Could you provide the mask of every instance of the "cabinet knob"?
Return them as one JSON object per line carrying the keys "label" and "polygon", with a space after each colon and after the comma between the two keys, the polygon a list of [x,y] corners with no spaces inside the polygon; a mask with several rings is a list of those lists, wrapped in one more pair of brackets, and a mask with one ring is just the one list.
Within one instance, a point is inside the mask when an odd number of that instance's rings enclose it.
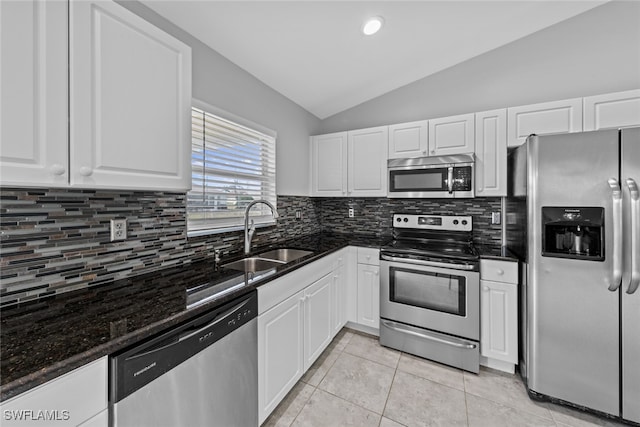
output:
{"label": "cabinet knob", "polygon": [[423,150],[422,153],[426,155],[427,154],[427,150]]}
{"label": "cabinet knob", "polygon": [[375,276],[378,276],[379,274],[378,270],[377,272],[376,270],[374,273]]}
{"label": "cabinet knob", "polygon": [[64,174],[66,170],[65,167],[59,164],[53,164],[50,168],[50,172],[54,175],[59,176]]}
{"label": "cabinet knob", "polygon": [[371,257],[371,255],[366,255],[366,259],[369,260]]}
{"label": "cabinet knob", "polygon": [[488,286],[484,286],[483,289],[483,291],[487,292],[488,290],[489,292],[489,287]]}
{"label": "cabinet knob", "polygon": [[503,275],[504,274],[504,270],[501,269],[497,269],[496,273],[499,275]]}
{"label": "cabinet knob", "polygon": [[477,188],[479,189],[476,191],[481,192],[483,191],[483,188]]}
{"label": "cabinet knob", "polygon": [[431,150],[431,154],[435,154],[437,152],[435,150]]}
{"label": "cabinet knob", "polygon": [[84,166],[79,169],[80,176],[81,175],[87,177],[91,176],[93,172],[92,168]]}

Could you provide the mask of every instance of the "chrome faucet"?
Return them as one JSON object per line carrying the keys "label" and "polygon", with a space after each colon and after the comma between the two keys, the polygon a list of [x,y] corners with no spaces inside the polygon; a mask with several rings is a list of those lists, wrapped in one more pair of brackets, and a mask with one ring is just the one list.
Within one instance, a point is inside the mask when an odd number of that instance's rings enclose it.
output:
{"label": "chrome faucet", "polygon": [[249,254],[251,249],[251,242],[255,229],[254,220],[251,221],[249,226],[249,212],[251,208],[255,205],[259,203],[265,204],[271,209],[274,220],[279,217],[279,215],[276,209],[270,202],[266,200],[261,199],[259,200],[255,200],[249,203],[245,209],[244,216],[244,251],[245,255]]}

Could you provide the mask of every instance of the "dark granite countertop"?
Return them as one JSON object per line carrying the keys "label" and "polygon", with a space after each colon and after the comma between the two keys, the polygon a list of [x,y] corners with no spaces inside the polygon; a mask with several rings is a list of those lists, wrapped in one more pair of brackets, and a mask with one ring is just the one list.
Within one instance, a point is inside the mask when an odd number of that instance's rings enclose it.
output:
{"label": "dark granite countertop", "polygon": [[481,259],[491,259],[504,261],[517,262],[518,258],[514,254],[510,252],[506,246],[480,245],[475,245],[480,255]]}
{"label": "dark granite countertop", "polygon": [[[349,245],[375,247],[380,247],[387,239],[368,235],[316,234],[277,244],[254,249],[254,253],[279,247],[296,248],[310,250],[312,254],[256,277],[224,269],[216,271],[212,261],[203,261],[120,280],[111,283],[50,297],[2,309],[0,313],[0,400],[5,400],[108,354],[114,353],[207,311],[310,262]],[[224,263],[233,259],[224,259]]]}

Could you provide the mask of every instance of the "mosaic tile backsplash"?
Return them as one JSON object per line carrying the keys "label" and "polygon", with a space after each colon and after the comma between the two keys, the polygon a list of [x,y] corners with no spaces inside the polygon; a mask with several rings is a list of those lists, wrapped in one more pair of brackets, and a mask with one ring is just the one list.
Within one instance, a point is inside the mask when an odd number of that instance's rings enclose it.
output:
{"label": "mosaic tile backsplash", "polygon": [[[37,298],[56,293],[65,292],[155,270],[169,266],[190,263],[213,255],[215,249],[221,250],[222,257],[243,249],[243,232],[239,231],[194,238],[186,237],[185,195],[176,193],[121,191],[4,189],[0,193],[0,305]],[[279,196],[277,208],[280,216],[276,227],[258,228],[253,239],[253,245],[260,245],[321,231],[313,202],[310,198]],[[111,243],[109,225],[112,218],[127,218],[128,240]],[[304,212],[301,220],[295,220],[295,210]]]}
{"label": "mosaic tile backsplash", "polygon": [[[2,188],[0,194],[0,305],[6,305],[90,286],[95,286],[112,280],[149,272],[173,265],[187,264],[213,255],[215,249],[221,250],[222,258],[240,252],[243,246],[243,232],[239,231],[193,238],[186,237],[185,195],[180,193],[87,190],[29,189],[12,189]],[[500,226],[490,226],[491,211],[500,211],[500,199],[433,200],[370,198],[313,198],[298,196],[278,196],[277,207],[280,217],[276,226],[258,229],[253,240],[253,245],[264,245],[322,231],[383,236],[391,235],[391,214],[396,213],[420,213],[474,215],[474,241],[486,244],[500,244]],[[128,239],[121,242],[110,242],[109,223],[112,218],[127,218]],[[347,218],[347,211],[350,207],[355,209],[355,218]],[[302,211],[302,219],[295,219],[295,212]]]}

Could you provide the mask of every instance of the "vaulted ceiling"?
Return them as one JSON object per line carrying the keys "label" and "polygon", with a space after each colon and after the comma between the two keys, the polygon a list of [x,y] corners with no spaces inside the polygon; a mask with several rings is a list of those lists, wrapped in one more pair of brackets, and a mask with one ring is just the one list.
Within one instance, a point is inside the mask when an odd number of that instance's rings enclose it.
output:
{"label": "vaulted ceiling", "polygon": [[[603,4],[606,1],[484,0],[460,1],[291,1],[142,0],[144,4],[206,44],[260,80],[318,117],[322,119],[513,41]],[[384,23],[382,29],[374,36],[364,36],[361,31],[364,20],[371,16],[382,16]]]}

